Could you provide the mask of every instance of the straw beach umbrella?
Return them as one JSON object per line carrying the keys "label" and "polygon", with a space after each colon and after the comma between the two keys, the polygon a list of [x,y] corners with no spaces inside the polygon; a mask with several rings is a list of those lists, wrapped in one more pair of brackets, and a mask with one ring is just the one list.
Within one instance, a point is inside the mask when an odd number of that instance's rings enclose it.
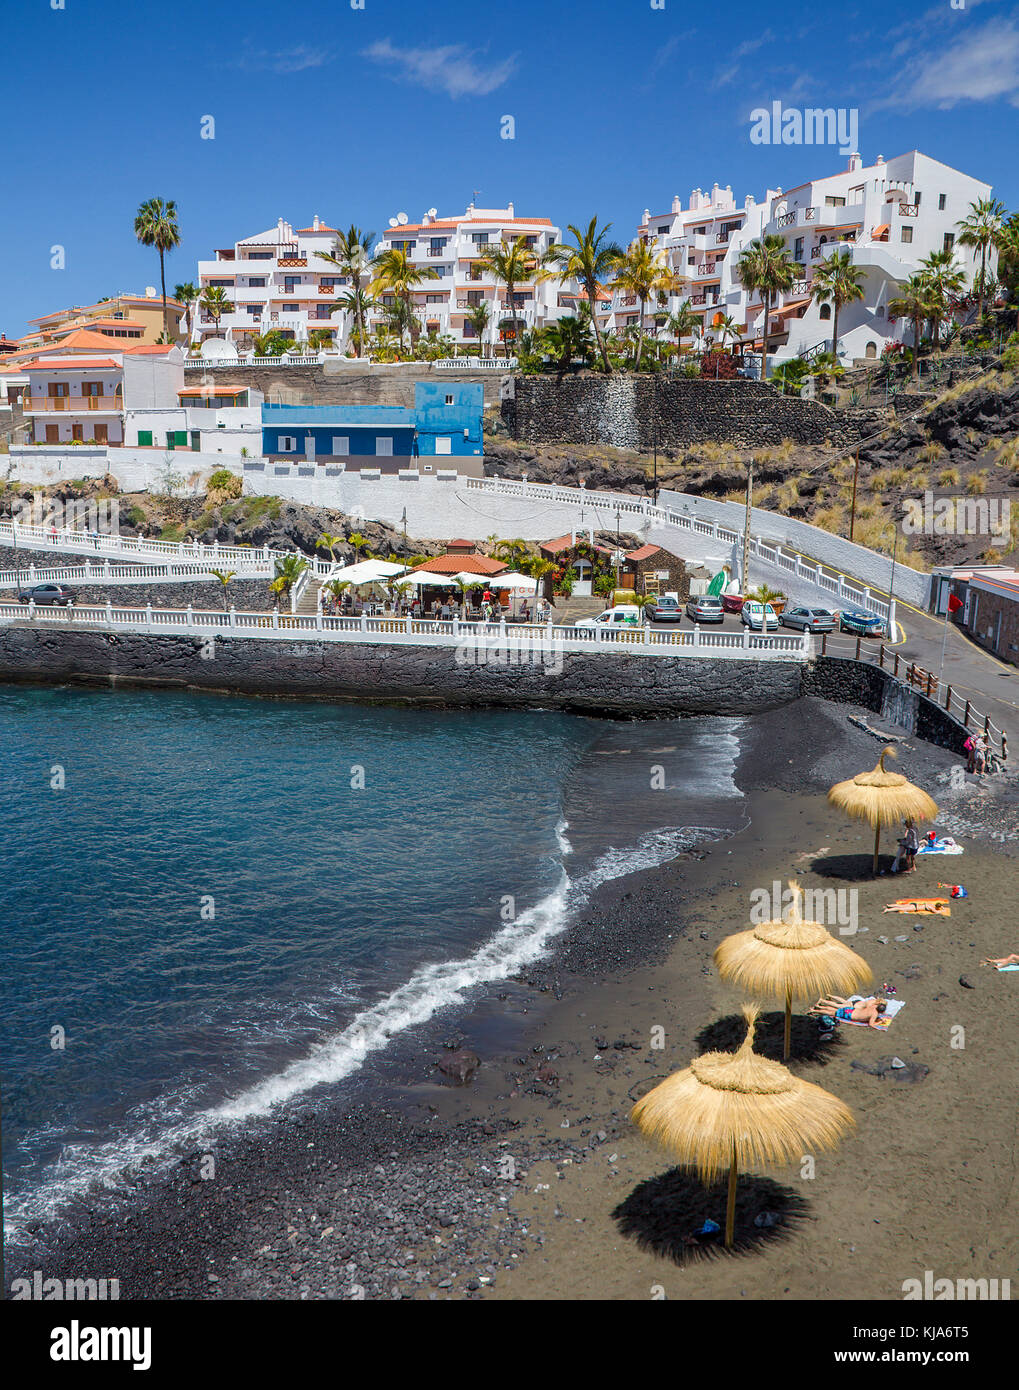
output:
{"label": "straw beach umbrella", "polygon": [[882,826],[892,825],[903,819],[931,820],[938,814],[938,807],[931,797],[900,774],[885,771],[884,758],[897,756],[893,747],[887,746],[882,752],[877,766],[872,770],[835,785],[828,791],[828,801],[855,819],[865,821],[875,828],[873,872],[878,870],[880,836]]}
{"label": "straw beach umbrella", "polygon": [[736,1053],[711,1052],[693,1060],[688,1068],[672,1075],[645,1095],[633,1108],[631,1118],[645,1136],[671,1152],[683,1166],[695,1169],[705,1185],[729,1170],[725,1246],[731,1247],[734,1239],[736,1182],[740,1168],[792,1162],[807,1150],[832,1149],[855,1122],[849,1107],[821,1087],[796,1078],[786,1067],[753,1052],[754,1025],[759,1011],[754,1005],[742,1009],[748,1025],[746,1038]]}
{"label": "straw beach umbrella", "polygon": [[783,1057],[788,1060],[790,1053],[792,999],[836,992],[847,994],[872,979],[872,970],[859,956],[818,922],[804,920],[802,916],[802,889],[791,880],[792,904],[780,920],[773,920],[725,938],[715,950],[714,959],[722,978],[760,998],[784,1000],[785,1010],[784,1045]]}

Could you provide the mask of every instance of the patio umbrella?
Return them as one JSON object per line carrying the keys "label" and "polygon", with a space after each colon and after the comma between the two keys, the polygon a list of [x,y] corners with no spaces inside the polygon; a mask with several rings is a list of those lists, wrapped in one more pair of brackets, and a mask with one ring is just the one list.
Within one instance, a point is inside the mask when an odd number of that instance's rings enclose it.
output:
{"label": "patio umbrella", "polygon": [[780,920],[773,920],[725,938],[715,950],[714,959],[722,978],[745,989],[750,995],[783,1000],[785,1005],[784,1058],[789,1059],[792,1000],[837,991],[847,994],[873,979],[871,967],[843,942],[832,936],[823,924],[802,918],[802,891],[797,883],[790,881],[793,903]]}
{"label": "patio umbrella", "polygon": [[938,813],[938,806],[928,794],[899,774],[885,771],[884,758],[897,756],[893,746],[883,749],[877,766],[872,770],[835,785],[828,791],[828,801],[848,814],[851,818],[865,821],[875,828],[873,872],[877,874],[881,828],[907,818],[915,820],[932,820]]}
{"label": "patio umbrella", "polygon": [[683,1166],[693,1168],[707,1185],[729,1169],[725,1246],[732,1247],[734,1237],[736,1181],[740,1167],[791,1162],[806,1151],[832,1149],[855,1122],[849,1107],[821,1087],[798,1079],[785,1066],[753,1053],[754,1025],[759,1011],[753,1006],[742,1009],[748,1025],[746,1038],[736,1053],[711,1052],[693,1060],[687,1069],[673,1074],[645,1095],[634,1107],[631,1118],[645,1136],[671,1152]]}

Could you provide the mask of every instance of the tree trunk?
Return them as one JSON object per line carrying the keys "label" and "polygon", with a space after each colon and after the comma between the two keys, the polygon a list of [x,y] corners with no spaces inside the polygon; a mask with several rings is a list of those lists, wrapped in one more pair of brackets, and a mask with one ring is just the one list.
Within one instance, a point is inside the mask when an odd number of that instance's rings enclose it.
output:
{"label": "tree trunk", "polygon": [[639,317],[637,341],[636,346],[634,367],[635,371],[639,371],[641,359],[644,330],[644,325],[643,323],[646,300],[638,296],[639,308]]}
{"label": "tree trunk", "polygon": [[832,353],[837,365],[837,340],[838,336],[837,332],[839,313],[839,304],[837,299],[833,299],[833,326]]}
{"label": "tree trunk", "polygon": [[596,317],[597,291],[593,281],[586,285],[592,321],[599,350],[601,354],[606,374],[610,374],[612,369],[608,359],[607,350]]}
{"label": "tree trunk", "polygon": [[980,287],[978,297],[978,326],[982,321],[985,284],[986,246],[981,245],[981,260]]}
{"label": "tree trunk", "polygon": [[159,247],[161,287],[162,295],[162,309],[164,338],[168,340],[167,312],[166,301],[165,271],[164,264],[164,252],[162,247]]}
{"label": "tree trunk", "polygon": [[914,349],[913,380],[918,382],[919,376],[920,336],[920,328],[921,320],[917,317],[914,321]]}
{"label": "tree trunk", "polygon": [[770,309],[771,295],[761,293],[764,301],[764,318],[762,336],[762,360],[761,379],[763,383],[767,380],[768,333],[770,318]]}

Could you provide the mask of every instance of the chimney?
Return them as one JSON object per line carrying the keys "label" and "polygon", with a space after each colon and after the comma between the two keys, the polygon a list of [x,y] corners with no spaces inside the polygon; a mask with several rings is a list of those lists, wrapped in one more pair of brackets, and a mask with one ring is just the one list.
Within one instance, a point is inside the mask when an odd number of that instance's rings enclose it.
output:
{"label": "chimney", "polygon": [[312,226],[314,231],[318,231],[320,224],[318,214],[314,214]]}
{"label": "chimney", "polygon": [[672,201],[672,211],[675,215],[682,211],[681,200],[678,195],[675,195]]}
{"label": "chimney", "polygon": [[884,165],[885,161],[883,155],[880,154],[876,157],[875,164],[879,166]]}
{"label": "chimney", "polygon": [[508,203],[507,211],[509,218],[513,219],[514,215],[514,205],[512,201]]}
{"label": "chimney", "polygon": [[854,152],[849,155],[848,172],[856,171],[862,167],[862,160],[859,152]]}

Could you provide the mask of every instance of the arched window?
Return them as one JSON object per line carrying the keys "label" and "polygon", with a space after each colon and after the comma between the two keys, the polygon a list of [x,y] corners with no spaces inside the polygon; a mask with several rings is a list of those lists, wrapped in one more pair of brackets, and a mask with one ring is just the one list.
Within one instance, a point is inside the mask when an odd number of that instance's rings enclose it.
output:
{"label": "arched window", "polygon": [[871,341],[866,344],[865,351],[865,357],[869,359],[873,359],[877,357],[877,346],[875,342]]}
{"label": "arched window", "polygon": [[830,304],[824,303],[820,305],[819,318],[822,320],[827,320],[831,319],[832,310]]}

